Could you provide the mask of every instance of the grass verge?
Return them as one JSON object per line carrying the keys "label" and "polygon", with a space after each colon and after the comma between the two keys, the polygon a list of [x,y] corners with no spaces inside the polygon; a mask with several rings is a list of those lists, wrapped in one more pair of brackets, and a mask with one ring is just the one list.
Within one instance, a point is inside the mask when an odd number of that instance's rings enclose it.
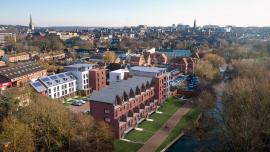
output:
{"label": "grass verge", "polygon": [[114,144],[115,148],[115,152],[135,152],[139,150],[142,146],[142,144],[131,143],[119,140],[115,140]]}
{"label": "grass verge", "polygon": [[158,152],[162,150],[163,149],[174,140],[177,136],[181,134],[184,128],[190,123],[194,123],[199,115],[200,114],[200,110],[197,108],[193,108],[195,109],[192,109],[178,122],[176,126],[165,140],[162,144],[157,150]]}

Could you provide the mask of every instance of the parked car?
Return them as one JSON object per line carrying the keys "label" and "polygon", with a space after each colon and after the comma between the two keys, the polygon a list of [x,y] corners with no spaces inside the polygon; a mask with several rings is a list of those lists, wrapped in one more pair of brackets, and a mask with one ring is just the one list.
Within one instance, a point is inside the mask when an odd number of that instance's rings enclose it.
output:
{"label": "parked car", "polygon": [[83,104],[80,102],[75,101],[70,105],[77,106],[81,106]]}
{"label": "parked car", "polygon": [[77,101],[83,104],[87,103],[85,102],[87,101],[81,100]]}

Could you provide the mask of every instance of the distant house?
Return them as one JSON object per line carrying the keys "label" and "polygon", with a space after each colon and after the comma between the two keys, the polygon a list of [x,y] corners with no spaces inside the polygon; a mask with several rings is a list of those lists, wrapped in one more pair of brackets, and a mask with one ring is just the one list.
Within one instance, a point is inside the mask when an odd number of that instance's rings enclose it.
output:
{"label": "distant house", "polygon": [[187,73],[194,73],[196,64],[198,59],[196,58],[191,58],[193,57],[187,58],[177,57],[170,60],[170,65],[174,68],[180,70],[181,72],[186,74]]}
{"label": "distant house", "polygon": [[193,55],[191,51],[192,50],[176,50],[170,49],[168,50],[161,50],[160,52],[165,54],[166,56],[170,58],[181,57],[183,58],[190,57]]}
{"label": "distant house", "polygon": [[130,65],[135,66],[141,66],[145,64],[145,60],[143,55],[135,55],[130,57],[130,62],[129,60]]}
{"label": "distant house", "polygon": [[32,57],[32,60],[39,61],[45,61],[56,60],[60,60],[65,58],[66,56],[64,52],[57,52],[53,53],[49,53],[37,54]]}
{"label": "distant house", "polygon": [[163,53],[154,53],[150,55],[151,61],[152,66],[154,64],[167,64],[168,62],[168,57]]}
{"label": "distant house", "polygon": [[16,54],[11,54],[7,55],[9,54],[4,55],[3,60],[6,62],[11,62],[11,63],[23,61],[29,61],[30,59],[30,55],[28,53],[24,52]]}

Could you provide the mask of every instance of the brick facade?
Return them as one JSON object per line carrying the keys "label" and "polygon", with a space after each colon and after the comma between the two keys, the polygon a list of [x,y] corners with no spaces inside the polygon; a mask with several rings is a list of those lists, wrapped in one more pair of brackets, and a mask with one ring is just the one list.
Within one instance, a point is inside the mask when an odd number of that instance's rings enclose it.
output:
{"label": "brick facade", "polygon": [[141,122],[145,119],[152,113],[157,110],[159,104],[157,100],[154,100],[155,92],[155,88],[153,83],[147,83],[147,85],[143,85],[139,87],[134,91],[132,90],[125,95],[121,96],[115,96],[115,103],[108,103],[92,100],[91,99],[90,106],[90,110],[92,115],[96,120],[100,121],[104,121],[108,123],[111,127],[112,131],[116,138],[121,138],[131,130],[133,129]]}
{"label": "brick facade", "polygon": [[104,87],[106,86],[106,70],[104,69],[93,69],[89,71],[89,85],[92,91],[93,90],[99,90]]}

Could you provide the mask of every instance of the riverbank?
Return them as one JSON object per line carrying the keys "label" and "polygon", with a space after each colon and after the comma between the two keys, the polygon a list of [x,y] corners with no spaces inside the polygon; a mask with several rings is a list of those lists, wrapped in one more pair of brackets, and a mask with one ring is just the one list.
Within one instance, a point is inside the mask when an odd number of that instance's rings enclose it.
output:
{"label": "riverbank", "polygon": [[195,123],[200,115],[201,111],[197,108],[193,108],[180,120],[179,121],[175,127],[168,136],[165,140],[159,147],[156,151],[165,151],[179,139],[183,133],[183,128],[184,130],[187,126],[193,124],[191,123]]}

